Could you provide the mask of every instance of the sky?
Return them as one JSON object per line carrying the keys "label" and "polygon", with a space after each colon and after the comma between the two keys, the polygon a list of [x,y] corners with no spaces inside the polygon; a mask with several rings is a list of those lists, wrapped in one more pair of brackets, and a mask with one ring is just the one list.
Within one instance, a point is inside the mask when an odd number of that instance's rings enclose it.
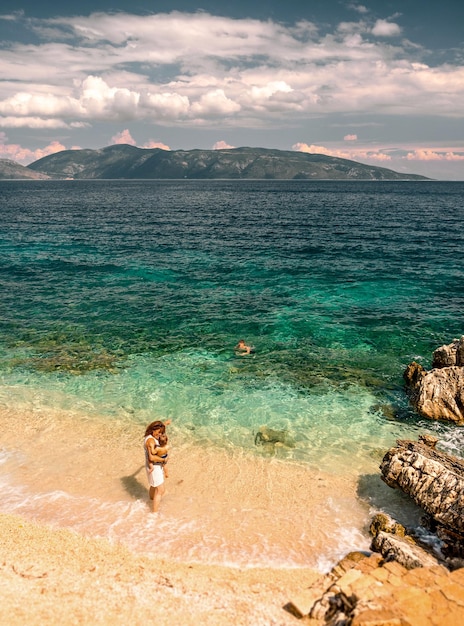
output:
{"label": "sky", "polygon": [[442,180],[464,180],[464,2],[460,0],[245,0],[88,0],[61,2],[46,0],[0,0],[0,157],[26,165],[46,155],[65,149],[100,148],[122,142],[142,148],[160,147],[167,150],[214,149],[247,146],[320,153]]}

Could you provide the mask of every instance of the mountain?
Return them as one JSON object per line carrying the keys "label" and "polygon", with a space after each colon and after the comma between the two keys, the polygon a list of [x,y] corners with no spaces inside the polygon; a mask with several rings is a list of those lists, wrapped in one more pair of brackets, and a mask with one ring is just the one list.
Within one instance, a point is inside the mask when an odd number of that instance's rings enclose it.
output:
{"label": "mountain", "polygon": [[399,173],[389,169],[362,164],[354,161],[317,154],[261,148],[240,148],[216,150],[185,150],[168,151],[157,148],[151,149],[143,149],[128,145],[119,144],[96,150],[87,149],[63,151],[45,157],[29,165],[28,169],[45,174],[51,178],[100,179],[313,179],[398,180],[427,180],[424,176]]}
{"label": "mountain", "polygon": [[34,171],[11,160],[5,159],[0,159],[0,180],[9,179],[46,179],[51,178],[47,175],[38,171]]}

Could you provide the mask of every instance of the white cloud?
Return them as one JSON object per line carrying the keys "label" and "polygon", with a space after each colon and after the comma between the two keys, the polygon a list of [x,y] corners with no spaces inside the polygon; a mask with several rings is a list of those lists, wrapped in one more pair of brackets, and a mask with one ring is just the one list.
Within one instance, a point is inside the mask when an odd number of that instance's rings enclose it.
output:
{"label": "white cloud", "polygon": [[348,134],[344,136],[344,140],[347,141],[357,141],[358,138],[356,134]]}
{"label": "white cloud", "polygon": [[241,109],[240,105],[227,97],[223,89],[217,89],[203,94],[197,102],[192,105],[192,112],[197,116],[201,117],[229,115],[235,113]]}
{"label": "white cloud", "polygon": [[350,3],[347,7],[361,14],[363,14],[368,13],[368,9],[363,5],[352,3]]}
{"label": "white cloud", "polygon": [[212,148],[214,150],[229,149],[233,149],[235,146],[230,145],[226,142],[222,140],[220,140],[215,143]]}
{"label": "white cloud", "polygon": [[280,92],[284,93],[288,93],[294,90],[284,81],[272,81],[262,86],[252,86],[250,92],[251,90],[251,98],[256,101],[260,101],[267,100],[275,94]]}
{"label": "white cloud", "polygon": [[8,138],[4,132],[0,132],[0,158],[12,160],[18,163],[26,165],[34,161],[54,153],[66,150],[66,147],[57,141],[52,141],[49,145],[44,148],[33,150],[28,149],[16,144],[8,143]]}
{"label": "white cloud", "polygon": [[141,93],[140,100],[141,109],[146,112],[147,117],[152,117],[153,120],[173,120],[185,118],[188,116],[190,106],[189,97],[173,92],[151,93]]}
{"label": "white cloud", "polygon": [[[109,145],[122,144],[126,144],[135,146],[138,144],[133,137],[128,129],[124,129],[115,135],[110,139]],[[141,147],[147,149],[159,148],[170,152],[170,147],[162,142],[152,140],[147,141]]]}
{"label": "white cloud", "polygon": [[57,96],[51,93],[33,93],[25,91],[20,91],[0,102],[0,114],[7,116],[22,117],[30,117],[57,118],[67,116],[72,116],[79,117],[82,113],[79,103],[74,99],[66,96],[64,97]]}
{"label": "white cloud", "polygon": [[408,153],[405,158],[408,160],[423,161],[464,161],[464,152],[450,152],[452,151],[445,152],[441,152],[428,149],[417,149],[413,151]]}
{"label": "white cloud", "polygon": [[125,129],[112,137],[109,145],[120,144],[127,144],[135,146],[136,142],[132,137],[129,130]]}
{"label": "white cloud", "polygon": [[359,149],[349,150],[332,149],[322,146],[313,144],[309,145],[303,142],[293,144],[292,149],[296,151],[317,154],[323,154],[329,156],[346,159],[360,161],[391,161],[391,156],[379,150],[371,150]]}
{"label": "white cloud", "polygon": [[171,149],[170,147],[162,142],[153,140],[150,140],[142,145],[141,147],[150,149],[155,148],[164,149],[162,150],[170,151]]}
{"label": "white cloud", "polygon": [[381,151],[360,151],[355,153],[352,157],[355,160],[365,160],[377,162],[388,161],[392,161],[392,157],[388,154]]}
{"label": "white cloud", "polygon": [[0,116],[0,126],[4,128],[17,128],[46,129],[51,129],[68,128],[68,124],[62,120],[56,119],[44,119],[39,117],[29,116],[20,117],[16,116],[6,116],[4,117]]}
{"label": "white cloud", "polygon": [[268,128],[292,126],[302,121],[326,115],[347,114],[365,115],[462,117],[462,104],[464,97],[464,66],[447,64],[427,66],[419,56],[420,48],[402,46],[385,40],[402,32],[393,19],[372,21],[364,4],[352,3],[350,7],[363,16],[360,20],[341,24],[331,32],[320,34],[314,24],[304,21],[289,26],[275,22],[213,16],[203,12],[188,14],[178,12],[142,16],[119,13],[23,22],[24,27],[32,22],[38,36],[45,38],[39,44],[12,43],[2,50],[2,82],[0,86],[0,115],[5,128],[74,128],[103,121],[126,123],[137,121],[167,126],[176,124]]}
{"label": "white cloud", "polygon": [[393,22],[390,22],[386,20],[378,19],[372,29],[372,34],[376,36],[385,37],[389,37],[396,36],[401,34],[401,29],[399,25]]}
{"label": "white cloud", "polygon": [[335,149],[330,149],[323,146],[313,144],[309,145],[305,143],[297,143],[292,146],[293,150],[300,152],[315,154],[323,154],[325,155],[339,158],[350,159],[352,158],[350,151]]}
{"label": "white cloud", "polygon": [[135,117],[134,112],[137,107],[140,97],[138,93],[125,88],[110,87],[102,78],[95,76],[89,76],[83,81],[81,94],[79,98],[79,104],[85,117],[92,117],[98,119],[131,119]]}

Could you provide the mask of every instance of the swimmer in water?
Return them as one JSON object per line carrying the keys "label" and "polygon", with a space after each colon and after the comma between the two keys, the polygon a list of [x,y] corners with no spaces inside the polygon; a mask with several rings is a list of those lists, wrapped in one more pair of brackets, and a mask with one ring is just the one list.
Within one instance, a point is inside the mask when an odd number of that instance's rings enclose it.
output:
{"label": "swimmer in water", "polygon": [[235,351],[241,356],[243,356],[248,355],[255,351],[253,347],[246,344],[245,340],[241,339],[240,339],[238,343],[235,347]]}

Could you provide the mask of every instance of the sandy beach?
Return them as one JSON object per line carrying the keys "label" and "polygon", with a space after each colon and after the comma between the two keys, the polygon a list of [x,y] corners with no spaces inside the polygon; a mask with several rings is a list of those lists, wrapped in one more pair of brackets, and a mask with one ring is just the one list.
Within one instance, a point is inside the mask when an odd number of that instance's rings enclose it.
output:
{"label": "sandy beach", "polygon": [[209,624],[216,626],[235,624],[276,625],[294,624],[296,619],[283,609],[290,597],[317,578],[318,574],[309,569],[246,569],[175,563],[134,554],[121,546],[110,545],[107,541],[85,538],[75,533],[61,529],[56,530],[30,523],[16,516],[0,515],[2,585],[1,589],[0,624],[143,624],[152,620],[161,625],[174,623],[186,625]]}
{"label": "sandy beach", "polygon": [[296,619],[283,608],[292,596],[308,586],[349,550],[367,547],[369,540],[360,530],[368,517],[368,507],[357,500],[357,481],[351,476],[340,478],[274,459],[252,457],[219,450],[201,451],[177,438],[172,454],[168,489],[159,518],[150,512],[142,460],[139,427],[116,420],[112,423],[75,411],[63,411],[29,401],[12,405],[5,402],[1,408],[3,501],[0,518],[2,584],[0,624],[141,624],[153,619],[158,624],[210,624],[216,626],[233,624],[276,625],[294,624]]}

